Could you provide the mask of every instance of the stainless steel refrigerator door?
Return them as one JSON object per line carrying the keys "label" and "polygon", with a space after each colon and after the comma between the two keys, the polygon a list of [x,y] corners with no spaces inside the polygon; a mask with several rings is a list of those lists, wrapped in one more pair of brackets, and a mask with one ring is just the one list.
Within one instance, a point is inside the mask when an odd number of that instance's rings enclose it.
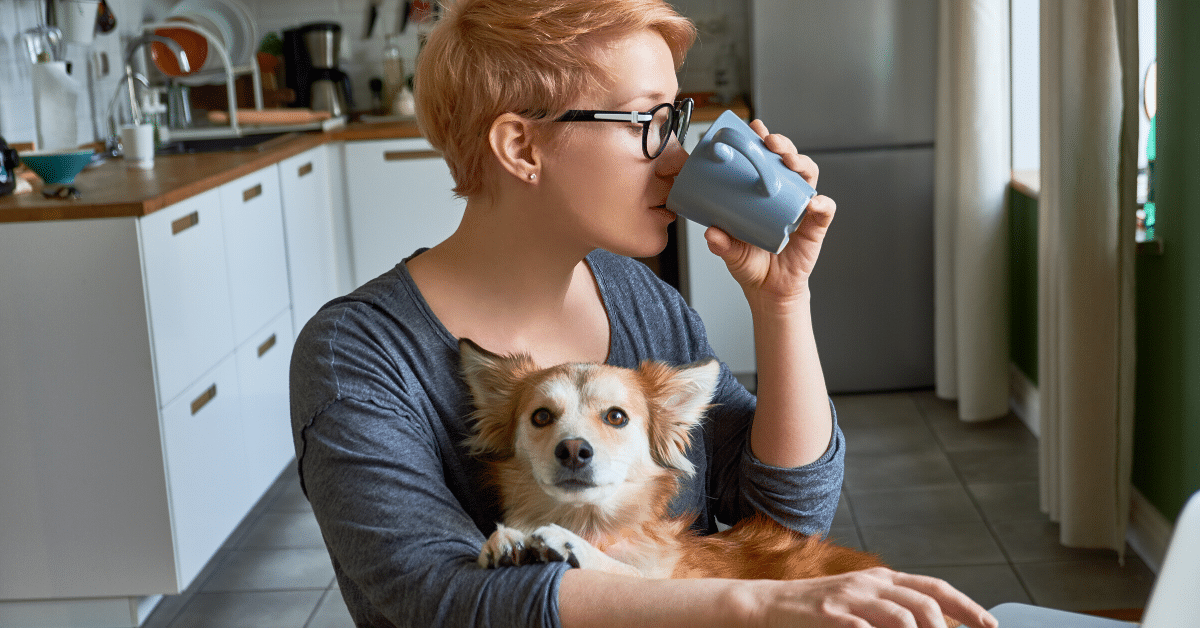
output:
{"label": "stainless steel refrigerator door", "polygon": [[812,291],[813,324],[827,384],[831,392],[875,391],[926,387],[934,384],[933,148],[811,153],[820,168],[818,191],[837,202],[837,211],[810,283]]}
{"label": "stainless steel refrigerator door", "polygon": [[752,0],[752,102],[756,115],[773,131],[787,135],[803,150],[808,150],[932,143],[934,135],[934,120],[938,10],[936,0]]}

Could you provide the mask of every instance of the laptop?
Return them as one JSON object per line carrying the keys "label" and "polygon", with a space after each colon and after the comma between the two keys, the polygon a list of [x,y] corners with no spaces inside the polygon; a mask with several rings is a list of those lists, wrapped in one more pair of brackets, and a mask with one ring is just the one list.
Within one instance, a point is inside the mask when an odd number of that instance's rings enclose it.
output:
{"label": "laptop", "polygon": [[[1191,497],[1178,517],[1168,549],[1140,624],[1141,628],[1179,628],[1200,625],[1200,491]],[[1016,603],[1006,603],[989,610],[999,621],[1001,628],[1131,628],[1139,624]]]}

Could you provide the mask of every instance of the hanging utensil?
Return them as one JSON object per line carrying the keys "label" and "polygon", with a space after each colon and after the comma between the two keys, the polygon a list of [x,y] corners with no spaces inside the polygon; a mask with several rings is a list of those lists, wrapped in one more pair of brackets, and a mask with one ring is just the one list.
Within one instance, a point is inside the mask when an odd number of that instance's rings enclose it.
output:
{"label": "hanging utensil", "polygon": [[115,15],[105,0],[101,0],[97,11],[96,28],[99,33],[108,33],[113,31],[117,25],[117,20]]}
{"label": "hanging utensil", "polygon": [[362,39],[367,40],[371,38],[375,24],[377,20],[379,11],[379,7],[381,0],[370,0],[366,9],[366,13],[364,16],[364,22]]}

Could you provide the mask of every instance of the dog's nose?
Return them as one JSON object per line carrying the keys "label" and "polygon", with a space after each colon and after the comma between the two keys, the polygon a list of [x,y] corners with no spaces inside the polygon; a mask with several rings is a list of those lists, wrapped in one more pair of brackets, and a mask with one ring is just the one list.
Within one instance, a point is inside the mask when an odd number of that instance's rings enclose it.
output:
{"label": "dog's nose", "polygon": [[555,455],[562,465],[567,468],[573,470],[577,470],[587,466],[590,462],[593,455],[593,451],[591,445],[584,439],[579,439],[564,439],[557,446],[555,450]]}

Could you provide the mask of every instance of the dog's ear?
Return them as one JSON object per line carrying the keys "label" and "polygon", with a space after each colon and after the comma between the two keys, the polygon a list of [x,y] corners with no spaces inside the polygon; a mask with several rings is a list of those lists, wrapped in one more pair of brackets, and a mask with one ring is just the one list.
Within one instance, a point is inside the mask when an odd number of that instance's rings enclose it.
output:
{"label": "dog's ear", "polygon": [[464,338],[459,341],[461,372],[469,391],[476,410],[473,416],[473,435],[466,441],[473,454],[491,454],[503,458],[511,457],[515,433],[516,423],[513,419],[516,409],[518,387],[523,378],[539,369],[528,355],[503,356],[487,351],[469,339]]}
{"label": "dog's ear", "polygon": [[665,468],[678,470],[690,475],[696,471],[686,455],[690,442],[690,430],[700,423],[715,391],[721,364],[713,359],[691,365],[675,368],[655,362],[645,362],[639,369],[649,402],[651,413],[648,427],[652,454],[656,462]]}

